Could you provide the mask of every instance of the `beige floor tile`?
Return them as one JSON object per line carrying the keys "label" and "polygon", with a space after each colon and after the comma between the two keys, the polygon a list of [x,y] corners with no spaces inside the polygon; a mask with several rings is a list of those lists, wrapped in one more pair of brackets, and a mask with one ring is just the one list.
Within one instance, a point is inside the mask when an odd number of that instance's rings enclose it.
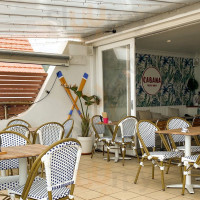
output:
{"label": "beige floor tile", "polygon": [[151,198],[150,197],[144,196],[143,196],[137,196],[139,197],[128,199],[131,200],[156,200]]}
{"label": "beige floor tile", "polygon": [[140,196],[140,195],[135,193],[126,191],[121,191],[123,192],[119,192],[111,195],[110,196],[115,198],[118,199],[122,200],[126,200],[136,197]]}
{"label": "beige floor tile", "polygon": [[158,191],[156,192],[150,193],[145,195],[145,196],[155,199],[160,200],[163,199],[161,200],[166,200],[174,198],[175,200],[176,195],[168,193],[167,193],[164,191]]}
{"label": "beige floor tile", "polygon": [[117,199],[110,196],[104,196],[99,198],[93,199],[96,200],[115,200]]}
{"label": "beige floor tile", "polygon": [[151,193],[159,191],[158,190],[150,188],[145,188],[142,186],[138,186],[140,187],[135,187],[132,189],[128,191],[134,192],[138,194],[143,195],[150,194]]}

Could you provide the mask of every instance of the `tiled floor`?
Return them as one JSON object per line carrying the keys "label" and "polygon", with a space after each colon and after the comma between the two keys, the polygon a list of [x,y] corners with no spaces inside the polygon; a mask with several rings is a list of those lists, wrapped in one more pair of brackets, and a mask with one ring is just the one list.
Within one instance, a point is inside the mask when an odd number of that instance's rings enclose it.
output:
{"label": "tiled floor", "polygon": [[[96,153],[92,159],[88,156],[85,155],[81,157],[81,160],[77,177],[77,181],[75,189],[75,200],[130,200],[169,200],[167,199],[183,200],[200,199],[200,190],[196,189],[194,194],[188,194],[186,190],[184,197],[181,194],[181,189],[174,189],[166,188],[166,191],[162,191],[161,188],[160,172],[159,168],[155,168],[155,180],[151,179],[151,167],[150,162],[146,162],[147,166],[146,165],[142,168],[139,179],[137,184],[134,184],[133,182],[139,165],[136,158],[132,158],[132,160],[125,160],[125,166],[122,166],[122,162],[114,163],[114,161],[107,162],[107,161],[103,159],[102,153]],[[174,166],[175,167],[170,168],[170,173],[165,175],[165,184],[173,184],[180,183],[180,173],[178,167]],[[200,174],[200,171],[195,172]]]}
{"label": "tiled floor", "polygon": [[[82,156],[78,174],[77,177],[77,182],[75,190],[75,200],[87,200],[91,199],[96,200],[123,200],[163,200],[174,199],[178,200],[193,199],[200,199],[200,190],[196,189],[194,194],[190,194],[186,191],[184,196],[181,195],[181,189],[174,189],[166,188],[166,192],[161,190],[161,185],[160,170],[156,166],[155,173],[155,180],[151,179],[151,166],[149,161],[145,163],[149,166],[144,166],[141,171],[139,179],[137,184],[133,183],[139,165],[136,158],[132,158],[132,160],[125,160],[125,166],[122,166],[122,162],[114,163],[114,161],[107,162],[106,160],[103,160],[102,153],[96,153],[92,159],[88,156]],[[173,184],[180,183],[180,172],[177,166],[175,166],[170,169],[170,173],[165,175],[165,184]],[[196,172],[200,174],[200,170]]]}

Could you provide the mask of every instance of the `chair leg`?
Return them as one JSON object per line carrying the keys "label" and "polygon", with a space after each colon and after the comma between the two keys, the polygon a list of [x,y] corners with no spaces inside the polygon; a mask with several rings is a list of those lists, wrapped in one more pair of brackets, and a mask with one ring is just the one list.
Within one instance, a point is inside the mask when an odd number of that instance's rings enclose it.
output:
{"label": "chair leg", "polygon": [[110,160],[110,156],[109,153],[110,147],[108,143],[107,145],[107,162],[111,161]]}
{"label": "chair leg", "polygon": [[122,153],[123,163],[122,163],[124,167],[124,165],[125,153],[126,153],[125,150],[125,145],[123,143],[122,148]]}
{"label": "chair leg", "polygon": [[172,159],[169,159],[168,166],[167,167],[166,174],[168,174],[170,166],[171,166],[171,163]]}
{"label": "chair leg", "polygon": [[183,181],[183,172],[182,167],[181,160],[180,158],[180,163],[178,165],[180,168],[181,180],[182,183]]}
{"label": "chair leg", "polygon": [[42,163],[41,166],[41,176],[43,179],[44,171],[44,163]]}
{"label": "chair leg", "polygon": [[95,152],[96,141],[93,146],[92,151],[91,158],[93,158],[93,156]]}
{"label": "chair leg", "polygon": [[136,184],[140,173],[141,169],[143,165],[144,158],[142,156],[142,159],[139,165],[139,166],[135,179],[134,183]]}
{"label": "chair leg", "polygon": [[154,179],[154,173],[155,169],[154,171],[155,167],[153,163],[152,164],[152,179]]}
{"label": "chair leg", "polygon": [[162,190],[165,191],[165,187],[164,178],[164,168],[163,161],[161,161],[160,164],[161,176],[162,186]]}
{"label": "chair leg", "polygon": [[104,157],[104,153],[105,147],[104,149],[105,144],[103,144],[103,155]]}
{"label": "chair leg", "polygon": [[185,191],[186,177],[186,173],[185,175],[186,171],[186,166],[184,164],[184,168],[183,179],[183,183],[182,190],[182,194],[183,196]]}
{"label": "chair leg", "polygon": [[139,163],[140,161],[139,156],[136,148],[134,147],[133,147],[137,158],[138,160]]}

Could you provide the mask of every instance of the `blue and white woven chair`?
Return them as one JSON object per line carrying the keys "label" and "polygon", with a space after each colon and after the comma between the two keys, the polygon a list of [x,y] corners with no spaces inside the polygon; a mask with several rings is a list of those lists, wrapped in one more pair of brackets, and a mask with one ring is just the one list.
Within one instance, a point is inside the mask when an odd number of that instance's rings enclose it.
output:
{"label": "blue and white woven chair", "polygon": [[[173,151],[155,151],[156,146],[155,145],[155,132],[159,130],[159,129],[155,124],[150,121],[146,120],[142,120],[138,122],[137,127],[137,131],[139,142],[140,147],[143,154],[142,157],[134,183],[136,184],[141,170],[142,166],[144,166],[144,160],[148,160],[152,161],[152,179],[154,179],[154,167],[157,166],[159,167],[161,172],[162,190],[165,190],[164,175],[164,161],[166,161],[173,158],[177,158],[180,162],[179,164],[181,172],[181,176],[182,175],[181,162],[181,157],[183,154],[182,150],[177,152]],[[161,134],[161,138],[165,146],[165,148],[169,150],[169,146],[167,146],[167,143],[164,137],[163,138]],[[152,151],[149,151],[148,148],[152,148]]]}
{"label": "blue and white woven chair", "polygon": [[49,122],[40,126],[36,131],[36,137],[38,134],[39,138],[39,143],[43,145],[50,145],[57,141],[61,140],[63,137],[64,133],[64,129],[63,125],[57,122]]}
{"label": "blue and white woven chair", "polygon": [[[53,144],[49,147],[38,157],[34,163],[25,185],[11,188],[9,192],[12,195],[18,195],[22,198],[19,199],[29,199],[27,198],[36,199],[47,199],[51,200],[64,199],[74,199],[73,193],[75,187],[76,179],[81,153],[81,146],[78,140],[71,138],[66,138]],[[38,169],[42,163],[40,162],[44,163],[46,174],[46,179],[37,176]]]}
{"label": "blue and white woven chair", "polygon": [[[23,135],[19,133],[11,131],[2,131],[1,133],[0,131],[0,135],[2,143],[1,147],[22,146],[31,143],[29,139]],[[0,190],[5,190],[10,188],[11,187],[18,185],[19,181],[19,177],[17,176],[1,176],[0,179]],[[19,168],[19,163],[18,159],[12,159],[8,160],[4,160],[0,161],[0,170],[15,169]]]}
{"label": "blue and white woven chair", "polygon": [[[191,127],[191,124],[189,122],[182,118],[178,117],[171,117],[167,122],[167,129],[178,129]],[[184,143],[185,141],[185,136],[183,135],[176,135],[170,134],[169,136],[172,146],[173,150],[178,151],[183,151],[185,150],[185,146],[177,146],[176,143]],[[200,148],[198,138],[195,136],[194,138],[197,145],[191,147],[191,152],[195,153],[196,152],[200,152]]]}
{"label": "blue and white woven chair", "polygon": [[20,133],[28,138],[30,137],[30,132],[27,126],[21,125],[19,125],[15,124],[17,125],[12,125],[5,128],[3,131],[12,131]]}
{"label": "blue and white woven chair", "polygon": [[32,127],[31,126],[27,121],[20,119],[13,119],[15,120],[10,120],[12,121],[8,122],[7,127],[13,125],[23,125],[28,127]]}
{"label": "blue and white woven chair", "polygon": [[[183,179],[182,195],[184,195],[185,189],[186,179],[186,175],[190,175],[191,176],[193,175],[189,172],[190,170],[200,168],[200,155],[191,155],[193,156],[188,156],[182,157],[182,161],[184,164]],[[200,176],[196,174],[194,175],[193,176]]]}
{"label": "blue and white woven chair", "polygon": [[73,119],[69,119],[67,120],[62,124],[64,128],[64,138],[71,138],[72,136],[72,131],[74,123],[74,120]]}
{"label": "blue and white woven chair", "polygon": [[105,125],[101,124],[97,124],[100,122],[101,122],[100,115],[96,115],[92,117],[91,121],[92,125],[95,135],[95,140],[92,151],[91,158],[92,158],[95,152],[95,150],[97,147],[97,143],[99,142],[103,142],[103,157],[104,155],[104,145],[109,146],[110,141],[111,143],[112,137],[110,136],[104,136],[105,130]]}
{"label": "blue and white woven chair", "polygon": [[[172,117],[167,121],[167,125],[166,128],[169,129],[175,129],[186,128],[191,127],[191,124],[189,122],[182,118],[178,117]],[[171,142],[171,144],[173,151],[185,151],[185,146],[178,146],[175,144],[184,144],[185,140],[185,136],[183,135],[170,135],[172,134],[168,135],[168,136]],[[200,152],[200,148],[198,138],[199,137],[195,136],[194,137],[196,144],[196,146],[191,146],[191,152],[194,153]],[[171,164],[171,160],[169,160],[169,164],[166,173],[168,173]]]}
{"label": "blue and white woven chair", "polygon": [[[124,165],[124,161],[126,152],[126,146],[130,145],[131,146],[139,161],[139,159],[136,147],[135,146],[136,128],[136,126],[138,122],[137,118],[133,116],[128,116],[119,121],[114,131],[112,141],[111,140],[112,145],[117,144],[120,148],[122,151],[123,164],[122,162],[123,166]],[[117,136],[117,133],[119,127],[121,131],[121,136]]]}

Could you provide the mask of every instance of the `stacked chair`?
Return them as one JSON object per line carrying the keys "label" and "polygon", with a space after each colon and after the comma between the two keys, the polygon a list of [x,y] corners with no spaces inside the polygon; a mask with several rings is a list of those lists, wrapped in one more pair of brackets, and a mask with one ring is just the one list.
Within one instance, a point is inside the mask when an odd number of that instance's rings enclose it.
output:
{"label": "stacked chair", "polygon": [[154,167],[157,166],[160,168],[161,174],[162,190],[165,190],[164,173],[164,162],[169,160],[170,159],[178,159],[180,163],[180,168],[181,176],[182,178],[181,158],[183,156],[183,152],[181,151],[171,151],[169,146],[164,136],[160,134],[160,136],[167,151],[155,151],[155,143],[156,131],[160,130],[155,124],[148,120],[142,120],[138,122],[137,127],[137,132],[140,146],[142,154],[142,157],[141,161],[139,165],[138,171],[136,175],[134,183],[136,184],[142,167],[144,166],[144,161],[148,160],[152,161],[152,179],[154,179]]}

